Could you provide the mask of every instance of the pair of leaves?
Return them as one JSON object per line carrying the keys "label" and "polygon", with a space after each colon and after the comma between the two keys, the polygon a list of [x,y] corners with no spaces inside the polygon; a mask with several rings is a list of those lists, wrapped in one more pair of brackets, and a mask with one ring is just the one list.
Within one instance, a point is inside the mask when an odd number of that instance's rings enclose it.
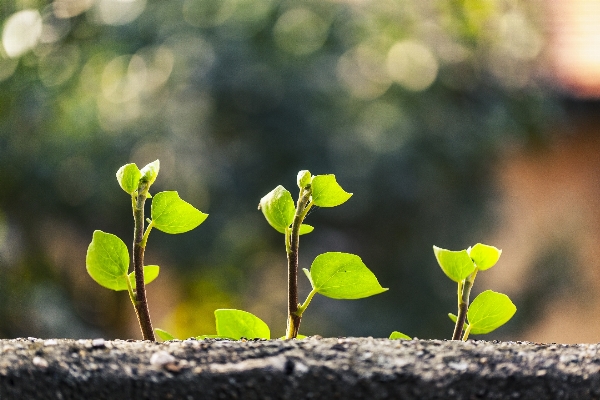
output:
{"label": "pair of leaves", "polygon": [[497,263],[502,251],[493,246],[479,243],[465,250],[457,251],[448,250],[433,246],[434,253],[439,264],[444,273],[451,279],[456,282],[461,282],[476,270],[486,270],[492,267]]}
{"label": "pair of leaves", "polygon": [[[217,309],[215,313],[217,335],[202,335],[197,337],[198,340],[209,338],[220,338],[238,340],[242,338],[251,339],[270,339],[270,330],[266,323],[256,316],[246,311],[233,309]],[[157,336],[163,340],[172,340],[176,338],[169,333],[161,329],[155,329]]]}
{"label": "pair of leaves", "polygon": [[315,291],[325,296],[336,299],[359,299],[381,293],[388,290],[380,285],[376,277],[366,266],[358,256],[352,254],[336,252],[329,252],[317,256],[313,262],[310,270],[303,269]]}
{"label": "pair of leaves", "polygon": [[[486,290],[477,296],[470,305],[467,314],[467,319],[471,334],[486,334],[491,332],[508,322],[516,312],[516,307],[507,295],[490,290]],[[451,320],[456,323],[457,317],[453,314],[448,314]],[[462,328],[466,331],[467,324]]]}
{"label": "pair of leaves", "polygon": [[124,191],[131,195],[133,195],[137,190],[141,179],[142,180],[147,183],[148,187],[156,180],[160,167],[159,159],[153,162],[148,164],[140,171],[135,163],[126,164],[117,170],[116,176],[119,184]]}
{"label": "pair of leaves", "polygon": [[[296,209],[291,193],[282,186],[279,185],[261,199],[259,206],[270,225],[281,233],[285,233],[286,230],[293,222]],[[310,182],[311,189],[311,200],[314,205],[321,207],[334,207],[343,204],[353,195],[345,191],[337,182],[334,175],[329,175],[320,175],[314,176]],[[304,177],[299,177],[299,185],[308,186],[307,180],[309,175],[308,171],[300,171]],[[302,224],[300,228],[300,234],[305,234],[311,232],[314,228],[309,225]]]}
{"label": "pair of leaves", "polygon": [[[86,268],[89,274],[98,284],[109,289],[117,291],[128,290],[127,280],[129,280],[134,290],[136,286],[134,273],[127,274],[129,266],[129,254],[126,245],[121,239],[114,235],[97,230],[93,234],[93,238],[88,248],[86,258]],[[159,275],[159,266],[153,265],[148,266],[144,266],[144,282],[147,284],[153,281]]]}

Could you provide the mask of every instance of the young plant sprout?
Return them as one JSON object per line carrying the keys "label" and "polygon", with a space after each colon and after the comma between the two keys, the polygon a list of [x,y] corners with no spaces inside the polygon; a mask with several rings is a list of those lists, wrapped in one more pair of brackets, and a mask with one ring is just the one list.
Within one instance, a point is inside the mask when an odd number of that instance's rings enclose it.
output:
{"label": "young plant sprout", "polygon": [[297,183],[300,190],[297,202],[294,204],[291,193],[282,186],[278,186],[261,199],[259,205],[268,223],[279,232],[284,234],[288,265],[288,318],[285,339],[297,338],[302,316],[316,292],[333,299],[358,299],[381,293],[389,289],[381,287],[375,276],[356,255],[336,252],[329,252],[317,256],[313,262],[310,270],[303,269],[313,288],[303,304],[298,303],[298,287],[297,283],[298,265],[299,236],[313,231],[313,227],[303,223],[311,207],[335,207],[347,201],[353,195],[344,190],[337,182],[334,175],[320,175],[312,176],[308,170],[298,172]]}
{"label": "young plant sprout", "polygon": [[128,274],[130,260],[127,247],[123,241],[114,235],[97,230],[93,234],[93,238],[88,248],[86,258],[86,268],[90,276],[100,285],[115,291],[127,290],[136,312],[144,340],[155,340],[147,302],[145,286],[159,275],[159,267],[155,265],[144,266],[144,254],[149,234],[152,228],[171,234],[183,233],[192,230],[202,223],[208,216],[180,198],[176,191],[166,191],[155,194],[151,206],[151,219],[148,219],[148,226],[144,230],[144,206],[147,198],[153,198],[148,191],[159,173],[159,159],[140,169],[133,163],[122,166],[116,173],[117,180],[122,189],[131,196],[134,221],[133,262],[133,272]]}
{"label": "young plant sprout", "polygon": [[461,340],[466,341],[470,333],[475,334],[487,334],[508,322],[516,312],[516,307],[506,295],[489,290],[483,292],[477,296],[469,306],[469,298],[473,284],[478,272],[486,270],[494,266],[499,259],[502,251],[495,247],[479,243],[472,247],[459,251],[452,251],[433,246],[434,253],[439,264],[443,271],[449,278],[458,283],[458,315],[449,314],[450,318],[455,324],[452,340]]}

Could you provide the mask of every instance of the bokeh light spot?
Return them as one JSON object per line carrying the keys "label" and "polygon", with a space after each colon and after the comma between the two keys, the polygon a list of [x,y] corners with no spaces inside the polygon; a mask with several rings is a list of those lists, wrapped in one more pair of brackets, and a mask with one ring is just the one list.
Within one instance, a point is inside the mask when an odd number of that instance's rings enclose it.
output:
{"label": "bokeh light spot", "polygon": [[5,23],[2,36],[2,44],[7,55],[12,58],[19,57],[35,47],[39,41],[42,31],[42,18],[37,10],[24,10],[11,15]]}
{"label": "bokeh light spot", "polygon": [[43,84],[48,87],[61,85],[70,79],[78,68],[80,60],[80,52],[77,46],[73,45],[65,45],[67,46],[55,49],[41,58],[38,67],[38,75]]}
{"label": "bokeh light spot", "polygon": [[95,5],[94,10],[94,17],[99,20],[99,22],[110,25],[123,25],[133,21],[142,13],[146,6],[146,0],[98,0]]}
{"label": "bokeh light spot", "polygon": [[437,60],[428,47],[418,41],[412,40],[406,40],[397,43],[392,46],[388,53],[387,60],[387,69],[391,78],[405,88],[412,91],[422,91],[428,88],[435,80],[437,76],[439,66]]}
{"label": "bokeh light spot", "polygon": [[232,16],[236,9],[238,3],[234,0],[185,0],[183,4],[183,12],[184,20],[192,26],[201,27],[214,27],[222,24]]}
{"label": "bokeh light spot", "polygon": [[296,8],[286,12],[279,18],[274,27],[274,35],[276,43],[279,47],[285,51],[295,55],[306,55],[314,52],[322,47],[326,40],[329,28],[329,24],[316,14],[310,10],[303,8]]}

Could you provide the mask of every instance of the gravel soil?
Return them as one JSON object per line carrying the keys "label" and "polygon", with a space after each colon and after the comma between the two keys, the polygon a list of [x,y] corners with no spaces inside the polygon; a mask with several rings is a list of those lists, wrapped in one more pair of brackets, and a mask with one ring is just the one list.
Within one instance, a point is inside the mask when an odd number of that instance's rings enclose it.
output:
{"label": "gravel soil", "polygon": [[248,341],[190,340],[159,343],[146,341],[34,339],[0,340],[0,399],[296,399],[596,399],[600,399],[600,344],[567,345],[512,342],[413,340],[407,341],[366,338],[326,338],[313,337],[299,341]]}

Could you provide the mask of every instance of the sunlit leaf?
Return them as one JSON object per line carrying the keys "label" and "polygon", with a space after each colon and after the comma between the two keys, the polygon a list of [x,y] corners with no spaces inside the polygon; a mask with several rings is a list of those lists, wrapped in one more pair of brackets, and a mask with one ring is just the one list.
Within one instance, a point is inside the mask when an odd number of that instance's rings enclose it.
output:
{"label": "sunlit leaf", "polygon": [[116,176],[119,184],[123,190],[129,194],[133,194],[137,190],[139,181],[142,175],[136,164],[131,163],[123,166],[117,171]]}
{"label": "sunlit leaf", "polygon": [[471,334],[485,334],[494,330],[508,322],[516,312],[516,307],[512,302],[507,295],[489,290],[485,290],[474,299],[469,308],[467,314],[468,321],[471,326]]}
{"label": "sunlit leaf", "polygon": [[311,173],[307,170],[302,170],[298,172],[297,177],[297,184],[299,188],[303,188],[307,186],[307,185],[311,183],[312,177]]}
{"label": "sunlit leaf", "polygon": [[500,258],[502,251],[493,246],[478,243],[472,247],[469,252],[469,255],[480,271],[481,270],[486,270],[494,266]]}
{"label": "sunlit leaf", "polygon": [[215,311],[217,336],[231,338],[237,340],[241,338],[252,339],[256,338],[265,339],[270,339],[270,330],[266,323],[251,313],[242,310],[230,309],[219,309]]}
{"label": "sunlit leaf", "polygon": [[156,334],[160,339],[164,341],[173,340],[175,339],[175,337],[166,331],[158,328],[155,328],[154,330]]}
{"label": "sunlit leaf", "polygon": [[148,187],[153,184],[156,179],[160,169],[160,163],[158,159],[153,162],[148,164],[140,170],[142,180],[148,183]]}
{"label": "sunlit leaf", "polygon": [[188,203],[181,199],[176,191],[166,191],[155,194],[151,206],[151,214],[153,223],[156,228],[166,233],[173,234],[183,233],[192,230],[202,223],[208,216],[208,214],[203,213]]}
{"label": "sunlit leaf", "polygon": [[[143,266],[144,274],[144,283],[147,284],[154,280],[158,277],[160,268],[156,265]],[[128,276],[133,290],[136,288],[135,273],[131,272]],[[127,287],[125,282],[125,288],[120,290],[126,290]]]}
{"label": "sunlit leaf", "polygon": [[300,227],[299,231],[299,235],[302,235],[310,233],[314,230],[314,227],[310,225],[306,224],[301,224]]}
{"label": "sunlit leaf", "polygon": [[433,246],[433,250],[438,263],[446,275],[455,282],[460,282],[473,273],[476,267],[466,250],[456,251],[452,251]]}
{"label": "sunlit leaf", "polygon": [[285,229],[291,225],[293,221],[295,212],[295,206],[290,192],[286,190],[283,186],[279,185],[260,200],[259,208],[260,208],[269,224],[279,232],[285,233]]}
{"label": "sunlit leaf", "polygon": [[311,185],[312,187],[312,200],[315,205],[321,207],[334,207],[342,204],[348,200],[353,194],[345,191],[337,182],[333,173],[328,175],[318,175],[313,177]]}
{"label": "sunlit leaf", "polygon": [[396,340],[396,339],[405,340],[409,340],[413,339],[409,336],[402,333],[398,331],[393,331],[389,337],[389,339]]}
{"label": "sunlit leaf", "polygon": [[[115,235],[96,230],[93,234],[93,238],[88,248],[86,258],[86,268],[88,273],[96,282],[102,286],[112,290],[127,290],[127,272],[129,265],[129,256],[127,248],[124,242]],[[125,287],[123,288],[123,282]]]}
{"label": "sunlit leaf", "polygon": [[366,297],[381,293],[389,289],[381,287],[376,277],[366,266],[358,256],[352,254],[335,252],[329,252],[317,256],[313,262],[309,271],[311,283],[318,293],[331,298],[340,299],[357,299]]}

